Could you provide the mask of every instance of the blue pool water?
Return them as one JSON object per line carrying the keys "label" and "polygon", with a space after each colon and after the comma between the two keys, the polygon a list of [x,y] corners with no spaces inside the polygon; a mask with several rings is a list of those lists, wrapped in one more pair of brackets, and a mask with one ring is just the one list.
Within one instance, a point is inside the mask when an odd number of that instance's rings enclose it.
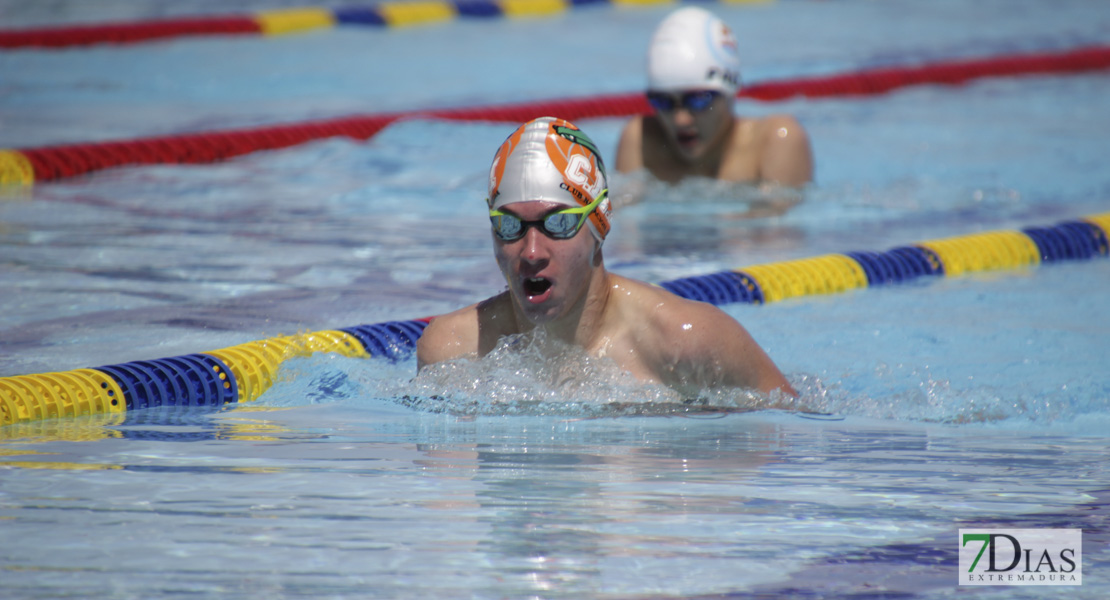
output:
{"label": "blue pool water", "polygon": [[[1106,597],[1110,429],[1110,260],[1095,260],[724,309],[746,326],[801,391],[804,403],[841,419],[817,421],[778,411],[684,416],[664,392],[630,382],[588,356],[563,357],[587,375],[573,379],[538,357],[512,357],[415,375],[415,364],[319,355],[285,362],[278,383],[254,403],[219,412],[171,408],[0,428],[0,595],[6,597],[545,598],[761,598]],[[37,186],[32,194],[0,199],[0,376],[73,369],[206,351],[272,336],[440,314],[501,290],[481,205],[488,161],[513,124],[412,121],[396,123],[368,142],[330,139],[214,165],[125,168]],[[738,104],[742,113],[793,112],[811,132],[818,174],[802,205],[776,219],[733,219],[754,192],[701,182],[652,189],[646,201],[619,211],[604,252],[610,270],[654,282],[830,252],[880,250],[928,239],[1060,222],[1110,210],[1105,72],[909,88],[878,97]],[[283,38],[207,37],[116,47],[0,52],[0,147],[23,148],[429,107],[465,106],[640,90],[645,41],[667,8],[594,6],[543,19],[461,21],[403,30],[340,29]],[[1110,42],[1110,7],[1089,1],[781,1],[770,5],[714,7],[738,33],[748,82]],[[970,527],[1083,528],[1084,586],[1077,588],[957,588],[957,530]],[[9,27],[227,11],[226,3],[29,3],[0,0],[0,24]],[[592,119],[578,123],[612,156],[622,119]],[[235,13],[295,4],[237,3]],[[714,400],[729,407],[753,400],[738,394]]]}

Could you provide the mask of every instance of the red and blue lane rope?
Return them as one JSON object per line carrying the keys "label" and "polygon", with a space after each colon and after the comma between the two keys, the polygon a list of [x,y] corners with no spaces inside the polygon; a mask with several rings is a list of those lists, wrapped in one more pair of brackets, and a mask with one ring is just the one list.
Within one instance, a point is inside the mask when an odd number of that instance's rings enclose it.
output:
{"label": "red and blue lane rope", "polygon": [[[62,372],[0,377],[0,426],[45,419],[131,411],[160,406],[219,406],[255,400],[276,382],[278,369],[286,359],[321,352],[334,352],[356,357],[378,357],[396,361],[410,357],[430,318],[395,321],[267,339],[209,352]],[[1043,263],[1083,260],[1110,256],[1110,212],[1045,227],[1028,227],[1018,231],[995,231],[922,242],[881,252],[859,251],[761,265],[665,282],[659,285],[684,298],[720,305],[732,303],[762,304],[807,295],[837,293],[859,288],[898,284],[925,277],[955,277],[969,272],[1027,268]]]}
{"label": "red and blue lane rope", "polygon": [[[444,22],[460,18],[532,18],[559,14],[579,7],[607,4],[637,6],[672,4],[672,0],[405,0],[328,9],[310,7],[262,11],[248,15],[200,16],[142,21],[115,22],[8,30],[0,30],[0,48],[43,47],[60,47],[96,44],[127,44],[174,37],[206,35],[254,35],[273,36],[299,33],[342,26],[361,26],[395,28]],[[772,0],[719,0],[731,4],[768,2]],[[702,3],[713,0],[698,0]]]}

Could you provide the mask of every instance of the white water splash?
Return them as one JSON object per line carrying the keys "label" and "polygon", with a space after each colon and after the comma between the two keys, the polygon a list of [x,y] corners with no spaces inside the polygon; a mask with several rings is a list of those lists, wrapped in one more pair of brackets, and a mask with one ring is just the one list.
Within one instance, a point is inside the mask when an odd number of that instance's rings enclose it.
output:
{"label": "white water splash", "polygon": [[386,395],[418,410],[466,415],[491,414],[563,415],[589,417],[628,415],[660,415],[717,412],[743,412],[772,408],[790,408],[793,401],[779,394],[767,395],[736,389],[704,390],[694,398],[685,397],[667,386],[639,381],[609,359],[591,356],[581,349],[555,340],[548,340],[538,331],[506,338],[491,352],[481,359],[462,359],[428,366],[410,381],[396,384]]}

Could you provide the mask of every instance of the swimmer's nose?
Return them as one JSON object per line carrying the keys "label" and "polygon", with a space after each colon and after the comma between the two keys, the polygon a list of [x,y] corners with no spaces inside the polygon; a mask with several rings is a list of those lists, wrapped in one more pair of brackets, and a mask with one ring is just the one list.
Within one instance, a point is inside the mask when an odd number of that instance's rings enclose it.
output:
{"label": "swimmer's nose", "polygon": [[523,240],[524,246],[522,250],[522,257],[529,262],[536,262],[548,258],[547,237],[535,227],[530,227],[526,232]]}
{"label": "swimmer's nose", "polygon": [[693,113],[684,107],[678,107],[674,113],[674,122],[677,127],[685,127],[695,125],[695,119]]}

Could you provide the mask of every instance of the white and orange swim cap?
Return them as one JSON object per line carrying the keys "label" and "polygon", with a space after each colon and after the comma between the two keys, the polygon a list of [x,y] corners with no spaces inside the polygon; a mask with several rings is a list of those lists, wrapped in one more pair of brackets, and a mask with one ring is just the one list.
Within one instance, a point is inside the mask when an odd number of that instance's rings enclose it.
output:
{"label": "white and orange swim cap", "polygon": [[647,55],[648,89],[658,91],[705,89],[721,91],[731,96],[739,90],[740,64],[737,42],[731,30],[722,20],[703,8],[691,6],[678,9],[665,18],[657,28],[651,41]]}
{"label": "white and orange swim cap", "polygon": [[[542,117],[526,123],[513,132],[498,149],[490,169],[487,201],[491,211],[515,202],[530,201],[548,201],[572,207],[588,206],[607,188],[607,177],[599,151],[590,138],[571,122],[553,117]],[[589,217],[588,226],[600,243],[610,230],[611,203],[606,197]]]}

